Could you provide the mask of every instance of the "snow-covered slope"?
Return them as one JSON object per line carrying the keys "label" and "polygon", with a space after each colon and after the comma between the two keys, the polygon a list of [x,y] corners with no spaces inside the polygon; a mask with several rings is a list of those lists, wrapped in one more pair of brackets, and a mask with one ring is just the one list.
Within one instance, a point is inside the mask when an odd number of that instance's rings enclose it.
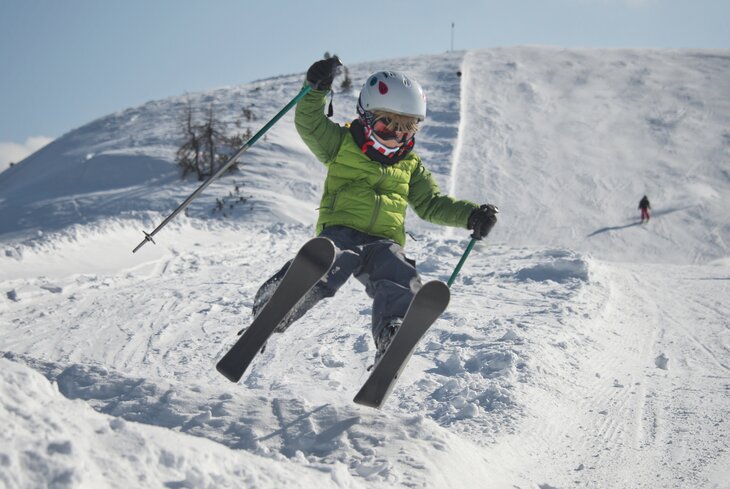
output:
{"label": "snow-covered slope", "polygon": [[[502,48],[349,66],[355,85],[383,66],[408,71],[423,83],[429,95],[429,114],[416,148],[443,188],[454,196],[500,205],[502,218],[490,239],[476,247],[454,286],[451,306],[426,336],[382,412],[351,404],[374,353],[368,329],[370,302],[354,280],[271,342],[238,386],[217,375],[213,366],[248,321],[255,288],[312,235],[324,170],[298,138],[289,113],[243,156],[240,170],[215,183],[181,215],[135,255],[130,250],[200,183],[180,181],[172,160],[179,139],[177,125],[188,99],[201,108],[212,106],[231,130],[257,129],[300,90],[302,73],[154,102],[105,117],[66,135],[0,175],[0,346],[0,422],[0,484],[10,487],[523,487],[730,487],[728,428],[730,361],[728,219],[723,207],[730,194],[730,110],[725,87],[730,86],[730,51],[567,50],[551,48]],[[468,232],[426,224],[411,214],[407,227],[416,238],[406,245],[426,279],[448,279],[466,244]],[[356,91],[335,94],[335,119],[343,123],[354,115]],[[655,210],[650,225],[638,226],[638,200],[646,192]],[[246,122],[240,109],[251,108],[258,119]],[[224,212],[214,211],[216,198],[226,202]]]}
{"label": "snow-covered slope", "polygon": [[[730,102],[727,93],[730,58],[726,52],[615,50],[506,49],[467,53],[464,62],[461,131],[452,188],[473,199],[485,195],[502,205],[503,221],[494,239],[511,244],[549,244],[581,249],[612,260],[700,263],[728,255],[730,228],[725,200],[730,190]],[[645,193],[651,199],[655,219],[648,234],[638,226],[638,202]]]}
{"label": "snow-covered slope", "polygon": [[[579,50],[512,48],[469,52],[353,66],[349,69],[357,85],[369,72],[385,65],[405,69],[422,81],[429,95],[429,116],[418,141],[418,150],[447,191],[462,197],[499,204],[503,219],[492,240],[514,246],[537,244],[572,247],[614,260],[695,263],[727,256],[729,226],[722,197],[730,190],[727,162],[730,158],[730,102],[726,94],[730,61],[725,51]],[[105,117],[70,133],[0,175],[0,233],[58,229],[103,218],[137,218],[151,211],[168,212],[199,185],[195,180],[181,186],[172,160],[180,137],[179,124],[188,101],[202,110],[212,107],[233,133],[247,127],[255,131],[298,91],[302,75],[296,74],[229,88],[157,101]],[[190,208],[193,216],[208,216],[216,198],[228,195],[239,181],[241,197],[253,196],[250,206],[241,207],[241,220],[312,223],[324,172],[297,136],[289,114],[244,156],[241,171],[221,182]],[[650,234],[638,227],[638,200],[645,194],[652,200],[656,219]],[[356,90],[335,96],[336,119],[343,123],[353,117]],[[240,109],[250,108],[258,119],[246,122]],[[438,230],[412,221],[413,231]]]}

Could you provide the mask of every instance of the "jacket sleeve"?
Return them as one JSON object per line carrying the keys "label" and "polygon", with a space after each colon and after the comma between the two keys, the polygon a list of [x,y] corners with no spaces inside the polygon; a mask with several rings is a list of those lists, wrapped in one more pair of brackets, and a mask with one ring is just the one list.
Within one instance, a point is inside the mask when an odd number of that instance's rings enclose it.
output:
{"label": "jacket sleeve", "polygon": [[441,195],[438,185],[430,173],[420,162],[411,177],[409,193],[409,203],[419,217],[432,223],[457,227],[467,228],[469,217],[473,211],[479,207],[477,204],[463,200],[458,200],[446,195]]}
{"label": "jacket sleeve", "polygon": [[295,112],[295,126],[301,138],[317,158],[327,166],[333,161],[337,154],[347,129],[330,120],[324,113],[327,91],[321,90],[311,90],[298,102]]}

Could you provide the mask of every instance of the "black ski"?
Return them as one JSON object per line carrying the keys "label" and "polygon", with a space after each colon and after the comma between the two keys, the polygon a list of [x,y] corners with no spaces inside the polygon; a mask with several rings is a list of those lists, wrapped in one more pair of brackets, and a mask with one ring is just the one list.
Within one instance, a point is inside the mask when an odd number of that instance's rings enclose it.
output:
{"label": "black ski", "polygon": [[443,312],[447,307],[450,297],[449,287],[441,281],[433,281],[424,284],[414,297],[400,327],[393,338],[390,345],[372,371],[369,377],[354,399],[355,403],[376,408],[380,408],[386,400],[419,341],[429,328]]}
{"label": "black ski", "polygon": [[319,237],[308,241],[297,254],[276,290],[249,327],[245,330],[238,340],[216,365],[216,370],[233,382],[238,382],[256,355],[262,348],[283,318],[328,271],[334,262],[335,254],[334,244],[328,239]]}

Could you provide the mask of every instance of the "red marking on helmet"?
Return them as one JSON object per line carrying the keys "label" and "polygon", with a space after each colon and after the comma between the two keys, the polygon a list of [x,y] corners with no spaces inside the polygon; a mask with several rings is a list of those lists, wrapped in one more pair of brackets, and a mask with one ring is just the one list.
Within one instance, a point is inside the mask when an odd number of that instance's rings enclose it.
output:
{"label": "red marking on helmet", "polygon": [[385,94],[388,92],[388,87],[383,81],[379,82],[378,86],[380,94],[384,95]]}

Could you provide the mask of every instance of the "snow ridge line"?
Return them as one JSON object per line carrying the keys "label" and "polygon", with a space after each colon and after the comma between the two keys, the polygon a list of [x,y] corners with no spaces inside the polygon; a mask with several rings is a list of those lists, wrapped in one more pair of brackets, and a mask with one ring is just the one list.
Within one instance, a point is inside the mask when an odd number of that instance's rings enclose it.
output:
{"label": "snow ridge line", "polygon": [[469,76],[469,58],[471,58],[471,51],[467,51],[463,57],[460,69],[461,74],[460,81],[459,120],[456,141],[452,153],[452,157],[451,170],[449,180],[449,195],[456,195],[456,181],[461,153],[465,122],[464,109],[467,99]]}

